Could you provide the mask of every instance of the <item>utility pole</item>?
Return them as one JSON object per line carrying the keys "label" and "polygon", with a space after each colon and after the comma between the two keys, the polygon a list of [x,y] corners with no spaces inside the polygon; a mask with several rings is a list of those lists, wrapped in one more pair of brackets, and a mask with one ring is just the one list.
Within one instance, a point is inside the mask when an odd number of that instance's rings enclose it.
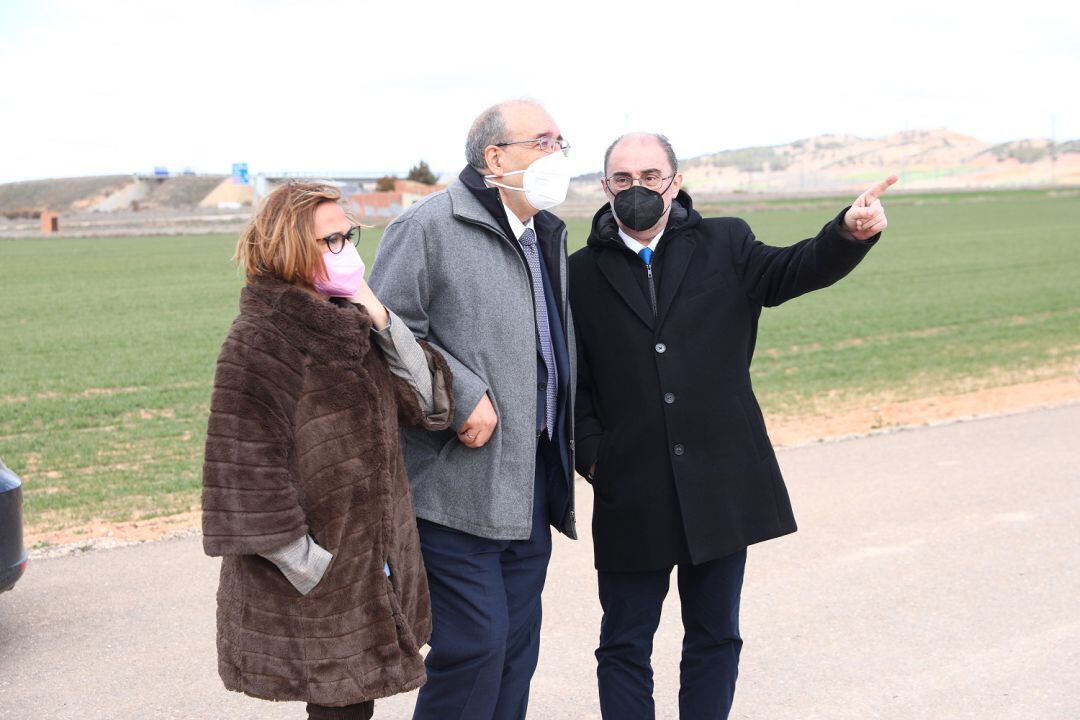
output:
{"label": "utility pole", "polygon": [[1052,188],[1056,185],[1056,166],[1057,154],[1056,131],[1056,115],[1051,114],[1051,135],[1049,153],[1050,151],[1050,184]]}

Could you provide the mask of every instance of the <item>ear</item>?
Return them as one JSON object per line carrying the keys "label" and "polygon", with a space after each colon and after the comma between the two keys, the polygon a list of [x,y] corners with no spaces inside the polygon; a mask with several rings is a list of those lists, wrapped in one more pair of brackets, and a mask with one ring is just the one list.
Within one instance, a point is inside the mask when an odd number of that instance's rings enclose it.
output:
{"label": "ear", "polygon": [[615,196],[611,193],[608,187],[606,179],[603,175],[600,179],[600,182],[602,190],[607,197],[612,198]]}
{"label": "ear", "polygon": [[677,195],[681,188],[683,180],[683,176],[681,172],[675,174],[672,184],[672,189],[676,195]]}
{"label": "ear", "polygon": [[501,178],[503,174],[501,162],[501,154],[498,147],[489,144],[484,150],[484,157],[488,170],[488,174]]}

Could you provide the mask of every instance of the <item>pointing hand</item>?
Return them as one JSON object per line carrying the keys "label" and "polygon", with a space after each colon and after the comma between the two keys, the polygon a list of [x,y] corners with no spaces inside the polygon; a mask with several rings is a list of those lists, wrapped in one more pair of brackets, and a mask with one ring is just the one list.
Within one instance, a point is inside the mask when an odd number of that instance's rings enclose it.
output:
{"label": "pointing hand", "polygon": [[843,221],[843,230],[854,239],[863,241],[868,239],[887,228],[887,220],[880,198],[899,178],[895,175],[891,175],[860,195],[845,214]]}

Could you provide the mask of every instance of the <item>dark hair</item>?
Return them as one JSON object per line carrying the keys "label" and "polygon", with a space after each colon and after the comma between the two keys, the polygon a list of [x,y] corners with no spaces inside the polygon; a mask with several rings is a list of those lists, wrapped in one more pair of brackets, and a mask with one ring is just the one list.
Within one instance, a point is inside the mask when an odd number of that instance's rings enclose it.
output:
{"label": "dark hair", "polygon": [[523,104],[543,108],[542,104],[530,98],[519,98],[501,102],[486,109],[476,118],[470,128],[466,141],[466,158],[469,165],[482,173],[486,171],[487,165],[484,152],[488,146],[506,142],[510,140],[502,111],[504,107]]}
{"label": "dark hair", "polygon": [[631,135],[643,135],[651,137],[657,140],[666,154],[673,172],[678,171],[678,162],[675,153],[669,140],[665,135],[657,133],[630,133],[619,136],[605,151],[603,168],[605,177],[607,174],[607,168],[611,153],[618,144],[625,138]]}
{"label": "dark hair", "polygon": [[505,121],[502,115],[501,103],[490,107],[478,116],[471,126],[467,136],[465,149],[468,164],[480,172],[484,172],[486,168],[486,161],[484,155],[484,151],[487,147],[507,140]]}

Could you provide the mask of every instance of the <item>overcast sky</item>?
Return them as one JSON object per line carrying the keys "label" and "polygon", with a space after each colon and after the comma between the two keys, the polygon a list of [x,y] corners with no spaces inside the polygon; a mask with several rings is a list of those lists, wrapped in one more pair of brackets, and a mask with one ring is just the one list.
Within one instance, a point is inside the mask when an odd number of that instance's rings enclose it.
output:
{"label": "overcast sky", "polygon": [[849,133],[871,137],[905,129],[945,127],[993,142],[1028,137],[1080,138],[1080,3],[1037,0],[1011,4],[909,0],[902,2],[623,2],[467,3],[458,1],[310,2],[0,0],[0,181],[146,171],[157,165],[226,174],[232,162],[247,161],[252,172],[289,170],[325,174],[337,171],[404,171],[422,157],[438,171],[455,172],[463,165],[464,136],[471,121],[484,107],[507,97],[532,96],[546,103],[571,145],[575,172],[597,171],[607,142],[628,129],[666,132],[682,157],[749,145],[781,143],[821,133]]}

